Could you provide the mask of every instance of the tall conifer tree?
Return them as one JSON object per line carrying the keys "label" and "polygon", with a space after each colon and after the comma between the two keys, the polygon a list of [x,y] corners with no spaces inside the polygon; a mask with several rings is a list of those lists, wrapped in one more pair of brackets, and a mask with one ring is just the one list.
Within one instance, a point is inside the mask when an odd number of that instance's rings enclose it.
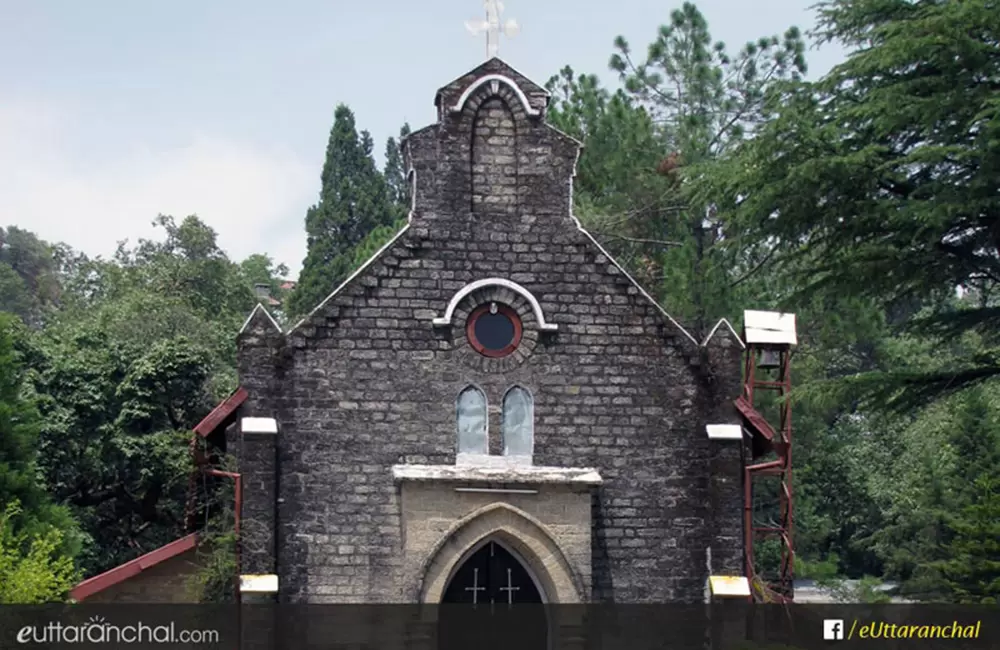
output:
{"label": "tall conifer tree", "polygon": [[404,165],[401,148],[404,140],[411,132],[409,124],[405,123],[400,130],[398,139],[391,137],[387,139],[385,151],[385,164],[383,172],[393,201],[400,208],[398,217],[404,217],[409,208],[409,185],[406,178],[406,171]]}
{"label": "tall conifer tree", "polygon": [[791,26],[781,38],[771,35],[746,44],[737,54],[730,55],[724,43],[713,41],[706,18],[692,2],[672,11],[670,23],[661,27],[642,60],[635,57],[625,37],[616,38],[616,51],[608,64],[619,75],[631,102],[645,109],[657,125],[663,148],[663,159],[655,171],[664,178],[651,191],[640,195],[629,212],[634,215],[622,230],[633,230],[632,243],[642,243],[647,261],[660,276],[660,294],[669,309],[702,337],[720,316],[733,314],[745,300],[735,289],[739,278],[759,262],[756,247],[746,246],[736,256],[719,245],[739,235],[727,230],[710,198],[695,194],[689,181],[712,171],[714,162],[761,124],[765,93],[784,80],[798,79],[805,70],[804,43],[798,29]]}
{"label": "tall conifer tree", "polygon": [[321,180],[320,201],[306,212],[306,225],[308,249],[298,284],[289,301],[289,311],[295,315],[305,314],[316,306],[353,271],[353,249],[378,227],[390,224],[395,220],[395,213],[386,181],[377,169],[371,155],[373,143],[368,131],[358,133],[353,113],[348,106],[341,104],[336,109]]}

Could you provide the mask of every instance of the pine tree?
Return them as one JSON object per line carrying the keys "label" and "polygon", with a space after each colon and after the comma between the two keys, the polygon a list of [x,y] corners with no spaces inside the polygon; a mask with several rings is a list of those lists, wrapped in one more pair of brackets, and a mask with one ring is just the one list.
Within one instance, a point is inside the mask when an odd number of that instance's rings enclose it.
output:
{"label": "pine tree", "polygon": [[410,202],[409,196],[410,188],[407,181],[401,149],[403,140],[411,133],[408,122],[400,130],[399,139],[389,137],[386,142],[385,153],[385,163],[383,175],[389,188],[390,198],[400,208],[399,217],[405,216],[409,208]]}
{"label": "pine tree", "polygon": [[373,141],[368,131],[358,134],[353,113],[346,105],[340,104],[336,109],[321,180],[320,201],[306,212],[307,251],[298,284],[288,303],[289,311],[296,315],[305,314],[317,305],[348,276],[352,269],[353,249],[378,227],[394,223],[396,215],[386,181],[376,168],[372,155]]}
{"label": "pine tree", "polygon": [[949,429],[949,445],[958,459],[954,490],[961,503],[971,503],[983,491],[975,485],[978,477],[1000,472],[1000,413],[996,399],[997,393],[982,386],[977,386],[960,395],[954,408],[954,426]]}
{"label": "pine tree", "polygon": [[983,335],[986,349],[939,367],[871,375],[865,385],[872,403],[908,412],[944,395],[1000,376],[1000,338],[996,323],[1000,234],[1000,109],[997,6],[993,0],[880,2],[868,0],[827,0],[817,5],[821,40],[839,42],[850,54],[818,82],[785,85],[767,101],[769,118],[753,140],[741,145],[726,174],[717,174],[712,192],[735,229],[751,240],[774,242],[774,265],[797,267],[798,292],[820,298],[844,295],[861,296],[889,304],[928,304],[953,295],[958,285],[984,297],[982,304],[936,311],[928,318],[909,322],[939,336],[945,348],[967,331]]}
{"label": "pine tree", "polygon": [[1000,492],[997,479],[991,474],[985,473],[973,484],[979,493],[977,500],[966,507],[956,516],[951,517],[950,527],[955,536],[946,547],[947,560],[935,563],[934,567],[941,573],[945,583],[945,596],[948,601],[963,604],[1000,604]]}
{"label": "pine tree", "polygon": [[747,44],[739,53],[731,57],[723,43],[713,41],[706,19],[694,4],[687,2],[671,13],[670,24],[661,26],[641,61],[635,58],[625,37],[617,37],[609,67],[620,75],[630,102],[622,108],[642,107],[653,120],[661,147],[659,162],[652,171],[660,178],[649,178],[645,194],[635,197],[627,213],[632,243],[644,245],[642,252],[659,294],[669,310],[702,336],[720,316],[731,316],[742,302],[733,289],[746,271],[755,268],[757,251],[748,246],[737,255],[725,250],[721,242],[733,239],[738,233],[727,231],[715,211],[712,198],[693,192],[691,181],[714,170],[715,161],[761,123],[763,99],[768,89],[784,80],[797,78],[805,71],[804,43],[797,28],[789,28],[782,38],[772,35]]}

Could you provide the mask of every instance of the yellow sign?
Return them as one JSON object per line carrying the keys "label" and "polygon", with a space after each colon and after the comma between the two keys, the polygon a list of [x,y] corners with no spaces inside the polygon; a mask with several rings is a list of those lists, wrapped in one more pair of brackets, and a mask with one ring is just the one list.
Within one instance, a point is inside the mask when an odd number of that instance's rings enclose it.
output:
{"label": "yellow sign", "polygon": [[746,577],[742,576],[710,576],[709,581],[712,595],[722,597],[750,597],[751,593],[749,583]]}

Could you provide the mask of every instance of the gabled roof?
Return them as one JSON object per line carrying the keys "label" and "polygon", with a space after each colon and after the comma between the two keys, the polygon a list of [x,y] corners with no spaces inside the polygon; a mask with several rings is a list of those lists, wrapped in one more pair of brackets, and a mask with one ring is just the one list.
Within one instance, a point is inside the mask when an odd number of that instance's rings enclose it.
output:
{"label": "gabled roof", "polygon": [[[699,341],[665,310],[663,306],[608,252],[586,228],[574,212],[574,182],[584,144],[544,121],[545,127],[576,144],[577,150],[569,185],[569,216],[577,229],[592,246],[621,274],[670,326],[680,333],[684,340],[696,347],[705,348],[713,337],[727,334],[732,336],[743,349],[747,346],[726,318],[720,319],[703,341]],[[524,93],[547,97],[551,94],[544,88],[536,84],[502,60],[494,57],[439,89],[434,102],[440,107],[442,102],[450,97],[462,103],[464,94],[476,84],[495,76],[509,75],[527,109],[528,100]],[[318,312],[363,273],[388,250],[392,249],[412,224],[416,208],[417,192],[413,191],[411,195],[412,202],[406,225],[336,288],[318,305],[290,329],[286,334],[292,334],[306,323]],[[413,132],[405,139],[404,158],[409,158],[409,142],[419,133],[441,127],[438,122]],[[411,162],[406,178],[416,187],[416,171]],[[244,326],[244,330],[258,311],[263,311],[270,318],[263,306],[259,305]]]}
{"label": "gabled roof", "polygon": [[196,532],[186,536],[103,573],[83,581],[71,590],[70,597],[76,601],[82,601],[91,596],[123,582],[150,568],[190,550],[194,549],[197,545],[199,537]]}
{"label": "gabled roof", "polygon": [[434,102],[438,107],[446,95],[452,95],[465,89],[470,80],[490,76],[498,75],[510,78],[521,92],[525,94],[549,97],[550,93],[547,89],[539,85],[509,64],[498,57],[493,57],[444,85],[436,92]]}
{"label": "gabled roof", "polygon": [[700,342],[666,311],[663,307],[597,240],[583,225],[582,221],[577,217],[574,211],[574,183],[582,147],[577,150],[577,158],[573,166],[573,173],[569,187],[570,197],[569,195],[570,216],[579,232],[633,285],[641,296],[652,305],[656,311],[691,343],[699,347],[705,347],[723,325],[726,327],[742,348],[746,346],[726,319],[721,319],[712,329],[706,338]]}
{"label": "gabled roof", "polygon": [[[413,211],[411,208],[407,223],[387,242],[366,261],[341,283],[338,287],[288,331],[290,335],[312,318],[316,313],[320,311],[344,289],[350,285],[355,279],[360,276],[382,256],[386,251],[390,250],[403,235],[409,230],[412,221]],[[412,168],[409,174],[414,174]]]}
{"label": "gabled roof", "polygon": [[239,387],[235,392],[218,405],[200,422],[193,429],[194,432],[203,438],[208,436],[222,426],[228,423],[228,421],[235,417],[236,409],[248,398],[248,393],[243,387]]}
{"label": "gabled roof", "polygon": [[266,327],[270,327],[279,333],[283,332],[281,326],[264,306],[262,303],[259,302],[250,313],[240,329],[238,334],[242,334],[250,328],[254,323],[260,323]]}

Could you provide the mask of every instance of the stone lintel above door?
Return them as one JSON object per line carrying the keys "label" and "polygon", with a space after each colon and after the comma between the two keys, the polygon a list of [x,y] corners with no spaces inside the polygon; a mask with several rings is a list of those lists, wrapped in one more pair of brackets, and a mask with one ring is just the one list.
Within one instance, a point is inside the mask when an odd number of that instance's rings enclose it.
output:
{"label": "stone lintel above door", "polygon": [[457,465],[395,465],[392,469],[394,479],[398,482],[452,482],[557,485],[575,485],[584,487],[599,486],[603,481],[598,470],[591,468],[573,468],[517,465],[513,464],[502,466],[488,466],[477,464]]}

